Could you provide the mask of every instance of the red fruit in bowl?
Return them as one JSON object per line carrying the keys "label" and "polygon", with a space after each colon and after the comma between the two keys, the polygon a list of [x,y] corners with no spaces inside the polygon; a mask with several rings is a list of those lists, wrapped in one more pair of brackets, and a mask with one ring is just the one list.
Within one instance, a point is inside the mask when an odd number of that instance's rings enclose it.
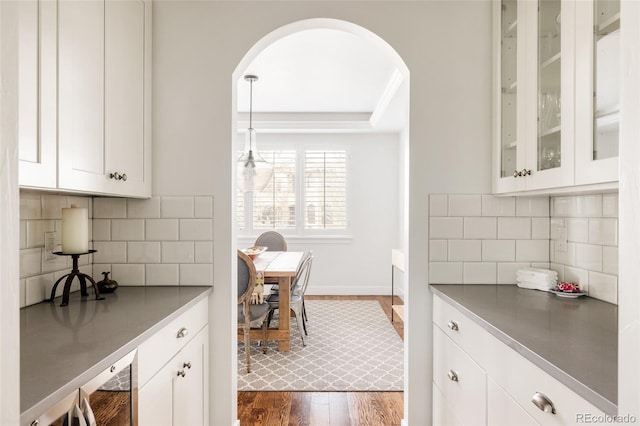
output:
{"label": "red fruit in bowl", "polygon": [[557,290],[559,291],[568,292],[580,292],[580,290],[578,284],[571,283],[567,282],[562,282],[557,286]]}

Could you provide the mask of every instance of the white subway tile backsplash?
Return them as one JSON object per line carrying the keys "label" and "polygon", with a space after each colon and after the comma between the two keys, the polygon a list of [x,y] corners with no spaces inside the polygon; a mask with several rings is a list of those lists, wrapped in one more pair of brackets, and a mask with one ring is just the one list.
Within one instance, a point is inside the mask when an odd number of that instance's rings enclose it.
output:
{"label": "white subway tile backsplash", "polygon": [[92,219],[93,237],[93,241],[111,241],[111,220],[107,219]]}
{"label": "white subway tile backsplash", "polygon": [[162,263],[193,263],[195,259],[194,250],[194,243],[189,241],[187,242],[175,242],[163,241],[161,248],[162,252],[161,259]]}
{"label": "white subway tile backsplash", "polygon": [[103,198],[97,197],[93,199],[93,204],[94,218],[115,218],[113,219],[121,218],[123,219],[127,217],[127,210],[126,199],[120,198]]}
{"label": "white subway tile backsplash", "polygon": [[493,239],[497,238],[497,218],[493,217],[464,217],[464,230],[463,234],[465,239]]}
{"label": "white subway tile backsplash", "polygon": [[62,208],[68,207],[67,202],[67,198],[63,196],[44,194],[46,195],[42,195],[42,219],[61,219],[62,215]]}
{"label": "white subway tile backsplash", "polygon": [[[71,262],[71,258],[68,256],[56,256],[49,260],[45,260],[44,255],[44,250],[42,250],[42,272],[45,273],[52,272],[56,272],[62,270],[66,270],[66,273],[70,272]],[[85,255],[86,256],[80,256],[79,265],[87,264],[89,256]]]}
{"label": "white subway tile backsplash", "polygon": [[581,217],[602,217],[603,208],[602,195],[600,194],[594,194],[592,195],[582,195],[576,197],[576,214]]}
{"label": "white subway tile backsplash", "polygon": [[545,196],[546,197],[516,197],[516,216],[537,217],[549,217],[550,208],[549,207],[549,198]]}
{"label": "white subway tile backsplash", "polygon": [[160,197],[154,197],[153,198],[141,200],[133,199],[127,199],[127,218],[136,218],[145,219],[160,218]]}
{"label": "white subway tile backsplash", "polygon": [[557,272],[558,274],[558,282],[561,282],[566,281],[564,277],[565,265],[560,264],[556,263],[550,263],[549,269],[550,269]]}
{"label": "white subway tile backsplash", "polygon": [[111,222],[111,236],[113,241],[141,241],[145,239],[145,221],[141,219],[113,219]]}
{"label": "white subway tile backsplash", "polygon": [[498,239],[531,239],[531,219],[522,217],[498,217]]}
{"label": "white subway tile backsplash", "polygon": [[44,233],[47,232],[51,232],[55,231],[55,224],[53,220],[30,220],[26,222],[27,239],[26,242],[27,247],[32,248],[30,247],[44,246],[45,242]]}
{"label": "white subway tile backsplash", "polygon": [[562,217],[575,217],[577,209],[576,208],[576,196],[564,196],[562,197],[554,197],[553,202],[554,209],[553,210],[553,216]]}
{"label": "white subway tile backsplash", "polygon": [[516,209],[515,208],[515,197],[499,197],[491,195],[482,195],[482,216],[515,216]]}
{"label": "white subway tile backsplash", "polygon": [[449,240],[448,249],[448,261],[481,261],[481,240]]}
{"label": "white subway tile backsplash", "polygon": [[589,239],[589,220],[585,218],[572,218],[566,220],[567,226],[567,235],[568,241],[580,243],[587,243]]}
{"label": "white subway tile backsplash", "polygon": [[145,286],[145,264],[112,264],[111,278],[117,281],[119,286]]}
{"label": "white subway tile backsplash", "polygon": [[618,246],[618,219],[606,218],[601,220],[601,232],[602,244],[608,246]]}
{"label": "white subway tile backsplash", "polygon": [[429,246],[429,261],[441,261],[446,262],[448,259],[448,240],[431,240]]}
{"label": "white subway tile backsplash", "polygon": [[552,262],[561,264],[569,266],[576,266],[576,243],[569,242],[566,247],[566,251],[561,251],[559,245],[557,241],[551,241],[552,255],[550,259]]}
{"label": "white subway tile backsplash", "polygon": [[608,194],[603,194],[602,204],[603,214],[602,212],[603,217],[618,217],[618,193],[610,193]]}
{"label": "white subway tile backsplash", "polygon": [[431,262],[429,266],[429,282],[433,284],[461,284],[463,281],[463,262]]}
{"label": "white subway tile backsplash", "polygon": [[200,197],[194,197],[194,213],[196,218],[213,218],[213,197],[209,196],[204,196]]}
{"label": "white subway tile backsplash", "polygon": [[617,277],[613,275],[609,275],[596,272],[589,271],[589,295],[613,304],[618,304],[618,296],[617,298],[618,288]]}
{"label": "white subway tile backsplash", "polygon": [[[50,297],[50,294],[45,293],[46,289],[51,287],[55,282],[53,273],[37,276],[26,279],[25,294],[25,302],[27,306],[39,303]],[[58,286],[60,296],[64,285],[64,279]]]}
{"label": "white subway tile backsplash", "polygon": [[30,277],[35,275],[39,275],[42,271],[41,259],[42,259],[42,248],[31,248],[31,249],[20,250],[20,278]]}
{"label": "white subway tile backsplash", "polygon": [[497,284],[516,284],[516,273],[518,269],[529,267],[531,265],[527,262],[497,262]]}
{"label": "white subway tile backsplash", "polygon": [[580,284],[579,285],[582,291],[589,292],[589,271],[584,269],[576,268],[565,266],[564,270],[564,274],[563,281],[568,282]]}
{"label": "white subway tile backsplash", "polygon": [[463,265],[463,284],[497,284],[497,267],[495,262],[465,262]]}
{"label": "white subway tile backsplash", "polygon": [[40,193],[33,193],[22,191],[20,193],[20,220],[31,220],[42,219],[42,202]]}
{"label": "white subway tile backsplash", "polygon": [[211,219],[180,219],[179,224],[179,230],[180,240],[203,240],[208,241],[212,240],[213,230],[213,224]]}
{"label": "white subway tile backsplash", "polygon": [[550,239],[550,219],[547,217],[535,217],[531,219],[532,234],[531,235],[532,239]]}
{"label": "white subway tile backsplash", "polygon": [[612,274],[617,276],[619,272],[618,265],[618,247],[603,246],[603,263],[602,272],[608,274]]}
{"label": "white subway tile backsplash", "polygon": [[125,241],[115,242],[104,242],[94,241],[93,246],[97,252],[93,254],[95,263],[126,263],[127,256],[126,243]]}
{"label": "white subway tile backsplash", "polygon": [[19,223],[19,249],[23,249],[27,248],[27,221],[25,220],[20,220]]}
{"label": "white subway tile backsplash", "polygon": [[196,285],[209,286],[213,284],[213,264],[180,264],[180,286],[189,285]]}
{"label": "white subway tile backsplash", "polygon": [[161,217],[166,218],[194,218],[194,197],[161,197]]}
{"label": "white subway tile backsplash", "polygon": [[515,261],[515,240],[482,240],[482,261],[512,262]]}
{"label": "white subway tile backsplash", "polygon": [[430,220],[430,238],[435,239],[463,239],[463,217],[432,217]]}
{"label": "white subway tile backsplash", "polygon": [[593,271],[602,272],[602,246],[587,244],[576,244],[576,267]]}
{"label": "white subway tile backsplash", "polygon": [[431,194],[429,198],[430,202],[429,209],[430,213],[430,217],[441,217],[448,216],[448,196],[440,194]]}
{"label": "white subway tile backsplash", "polygon": [[194,243],[195,251],[195,263],[213,263],[213,243],[210,241],[197,241]]}
{"label": "white subway tile backsplash", "polygon": [[151,241],[177,241],[179,238],[179,219],[148,219],[145,221],[146,233],[146,240]]}
{"label": "white subway tile backsplash", "polygon": [[161,259],[161,242],[134,242],[127,242],[127,263],[160,263]]}
{"label": "white subway tile backsplash", "polygon": [[549,262],[549,240],[516,240],[516,261],[545,262]]}
{"label": "white subway tile backsplash", "polygon": [[481,195],[449,195],[448,200],[449,204],[448,209],[448,216],[481,216]]}
{"label": "white subway tile backsplash", "polygon": [[150,264],[146,266],[146,285],[151,286],[176,286],[180,284],[180,266],[177,264]]}

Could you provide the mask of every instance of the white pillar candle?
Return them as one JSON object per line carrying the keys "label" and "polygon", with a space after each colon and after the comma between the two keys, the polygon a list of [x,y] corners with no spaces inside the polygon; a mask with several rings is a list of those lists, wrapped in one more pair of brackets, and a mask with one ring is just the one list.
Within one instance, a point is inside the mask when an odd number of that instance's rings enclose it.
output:
{"label": "white pillar candle", "polygon": [[88,210],[85,208],[81,208],[76,205],[71,205],[71,208],[62,208],[62,253],[84,253],[88,252]]}

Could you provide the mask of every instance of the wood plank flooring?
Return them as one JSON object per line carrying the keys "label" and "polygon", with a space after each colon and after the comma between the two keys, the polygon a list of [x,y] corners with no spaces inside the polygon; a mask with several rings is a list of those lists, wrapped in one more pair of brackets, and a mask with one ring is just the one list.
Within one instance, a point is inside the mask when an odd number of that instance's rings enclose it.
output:
{"label": "wood plank flooring", "polygon": [[[277,426],[281,425],[330,426],[398,426],[403,418],[403,392],[238,392],[238,416],[241,426]],[[378,300],[389,319],[391,318],[391,296],[306,296],[306,300]],[[403,322],[395,315],[393,326],[403,339]],[[395,297],[394,304],[401,304],[400,298]]]}

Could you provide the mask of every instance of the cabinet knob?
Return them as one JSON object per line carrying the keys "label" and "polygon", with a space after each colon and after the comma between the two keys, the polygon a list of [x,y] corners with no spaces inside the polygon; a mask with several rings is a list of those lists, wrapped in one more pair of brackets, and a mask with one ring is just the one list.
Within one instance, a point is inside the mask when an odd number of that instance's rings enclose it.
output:
{"label": "cabinet knob", "polygon": [[192,367],[192,365],[190,361],[183,363],[183,367],[189,369],[193,368]]}
{"label": "cabinet knob", "polygon": [[513,175],[514,179],[515,178],[522,176],[522,172],[518,171],[519,170],[514,170]]}
{"label": "cabinet knob", "polygon": [[124,181],[128,180],[127,179],[127,177],[126,173],[124,173],[121,175],[121,179]]}
{"label": "cabinet knob", "polygon": [[178,331],[177,336],[177,338],[182,338],[188,335],[188,331],[187,328],[183,327]]}
{"label": "cabinet knob", "polygon": [[523,169],[522,172],[522,176],[526,176],[531,175],[532,171],[533,170],[527,169]]}
{"label": "cabinet knob", "polygon": [[185,370],[182,370],[177,372],[177,376],[185,377],[186,375],[186,374]]}
{"label": "cabinet knob", "polygon": [[452,381],[457,382],[459,381],[457,373],[453,370],[449,370],[448,374],[447,372],[448,378]]}
{"label": "cabinet knob", "polygon": [[556,413],[554,405],[550,399],[545,395],[537,391],[532,398],[532,403],[542,411],[554,414]]}
{"label": "cabinet knob", "polygon": [[452,320],[447,324],[448,328],[449,328],[454,331],[458,331],[459,329],[458,323]]}
{"label": "cabinet knob", "polygon": [[118,180],[122,179],[121,175],[117,172],[112,172],[114,173],[110,173],[109,176],[112,179]]}

